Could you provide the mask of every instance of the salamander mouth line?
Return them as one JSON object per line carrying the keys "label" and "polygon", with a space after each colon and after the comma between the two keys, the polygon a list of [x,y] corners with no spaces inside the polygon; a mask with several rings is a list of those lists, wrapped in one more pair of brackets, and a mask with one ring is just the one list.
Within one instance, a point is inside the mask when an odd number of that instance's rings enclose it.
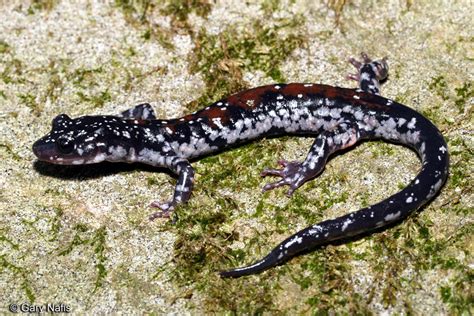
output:
{"label": "salamander mouth line", "polygon": [[34,150],[37,157],[39,161],[60,165],[75,165],[90,164],[97,163],[97,153],[95,152],[90,154],[86,156],[70,155],[66,155],[58,153],[52,153],[51,150],[47,151],[47,150],[43,151],[39,148]]}
{"label": "salamander mouth line", "polygon": [[76,158],[78,157],[72,158],[54,157],[54,156],[47,159],[38,159],[41,161],[55,164],[60,165],[74,165],[91,164],[95,163],[92,159]]}

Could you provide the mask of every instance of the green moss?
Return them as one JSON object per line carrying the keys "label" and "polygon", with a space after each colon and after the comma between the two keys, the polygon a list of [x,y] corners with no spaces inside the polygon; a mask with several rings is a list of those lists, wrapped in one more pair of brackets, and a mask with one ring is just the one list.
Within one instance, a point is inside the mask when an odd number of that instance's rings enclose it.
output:
{"label": "green moss", "polygon": [[156,185],[160,183],[155,177],[150,176],[146,178],[147,184],[149,187],[152,186]]}
{"label": "green moss", "polygon": [[[196,172],[200,175],[196,188],[208,191],[213,190],[218,187],[227,187],[233,191],[238,192],[242,190],[242,184],[245,183],[245,187],[258,187],[261,183],[261,178],[259,175],[259,171],[266,167],[275,163],[274,153],[282,149],[284,143],[280,140],[268,140],[251,143],[219,154],[219,155],[207,157],[199,161],[196,165]],[[249,172],[242,172],[245,170]]]}
{"label": "green moss", "polygon": [[144,33],[142,36],[145,41],[151,40],[155,40],[166,49],[174,49],[171,38],[173,33],[148,19],[147,15],[152,13],[157,7],[162,7],[166,5],[165,3],[152,2],[147,0],[141,1],[117,0],[115,2],[115,7],[120,8],[124,14],[126,21]]}
{"label": "green moss", "polygon": [[104,90],[97,93],[92,93],[91,90],[97,86],[98,78],[101,78],[106,75],[103,67],[99,67],[95,68],[82,68],[76,69],[67,73],[67,78],[73,85],[77,89],[76,93],[75,93],[79,100],[79,102],[85,102],[91,104],[94,108],[98,108],[102,107],[105,103],[111,101],[112,98],[108,89],[108,87]]}
{"label": "green moss", "polygon": [[[189,280],[199,281],[203,274],[208,274],[222,259],[222,255],[223,241],[228,238],[232,239],[236,236],[219,230],[220,226],[228,220],[235,204],[231,201],[217,197],[214,210],[207,206],[203,212],[195,212],[193,208],[188,206],[180,208],[178,214],[179,218],[177,222],[176,227],[179,236],[174,245],[175,251],[175,261],[177,269],[174,273],[174,277],[181,281],[189,282]],[[218,204],[227,206],[224,208],[217,207]],[[205,287],[205,284],[200,285]]]}
{"label": "green moss", "polygon": [[59,0],[32,0],[30,5],[27,10],[27,13],[32,15],[42,11],[51,11],[59,2]]}
{"label": "green moss", "polygon": [[367,207],[371,205],[371,203],[369,203],[369,198],[371,195],[371,193],[369,192],[365,192],[363,193],[362,193],[357,196],[358,202],[360,202],[361,207],[363,208]]}
{"label": "green moss", "polygon": [[[53,60],[46,66],[35,69],[40,74],[47,74],[48,82],[42,86],[36,97],[29,94],[20,95],[22,103],[26,104],[30,107],[35,108],[37,114],[43,109],[34,107],[43,104],[48,100],[53,103],[63,96],[64,88],[69,87],[75,97],[74,102],[83,103],[87,106],[94,108],[99,108],[111,101],[113,97],[111,91],[111,86],[120,86],[121,89],[127,92],[133,89],[140,84],[142,80],[153,74],[161,75],[165,73],[166,69],[161,67],[156,67],[147,72],[143,72],[140,67],[127,66],[125,67],[124,63],[137,58],[138,52],[132,47],[128,47],[119,53],[115,51],[112,58],[108,63],[97,67],[87,68],[82,67],[71,69],[72,60],[68,59],[61,59]],[[8,80],[16,79],[11,75],[12,71],[10,71],[7,76]],[[124,56],[129,60],[123,61]]]}
{"label": "green moss", "polygon": [[329,0],[327,3],[327,7],[335,12],[336,24],[339,25],[340,23],[340,18],[342,14],[343,10],[345,6],[348,2],[347,0]]}
{"label": "green moss", "polygon": [[5,41],[1,39],[0,40],[0,54],[4,54],[8,52],[10,52],[10,45]]}
{"label": "green moss", "polygon": [[[464,113],[466,109],[466,104],[468,104],[470,99],[474,98],[474,86],[472,81],[465,82],[459,87],[454,87],[454,94],[450,89],[446,80],[443,76],[439,76],[432,79],[428,86],[430,90],[435,92],[439,96],[441,97],[443,101],[451,100],[458,109],[460,113]],[[447,121],[446,119],[443,121]]]}
{"label": "green moss", "polygon": [[[454,314],[472,314],[472,271],[470,264],[473,230],[468,219],[472,217],[472,148],[468,133],[472,111],[469,105],[473,87],[461,65],[472,60],[464,50],[473,40],[468,37],[465,47],[455,38],[450,40],[453,60],[452,67],[429,82],[436,100],[425,106],[425,113],[436,122],[448,139],[451,162],[450,178],[440,195],[421,212],[414,214],[397,226],[357,241],[318,249],[259,275],[235,280],[222,280],[217,277],[216,270],[251,263],[268,252],[277,243],[301,226],[334,216],[333,212],[323,213],[347,199],[349,190],[343,175],[336,175],[331,163],[324,174],[299,190],[290,198],[284,197],[286,187],[260,195],[256,194],[265,182],[257,174],[265,167],[276,167],[276,156],[295,156],[294,139],[265,140],[196,162],[196,187],[189,205],[178,208],[179,219],[177,225],[165,224],[169,232],[178,234],[174,258],[158,276],[172,277],[162,293],[162,284],[168,280],[160,277],[146,292],[136,288],[149,280],[147,266],[136,265],[138,270],[113,263],[108,273],[107,230],[80,225],[69,228],[75,217],[72,211],[66,220],[60,207],[31,206],[32,196],[57,206],[56,199],[64,200],[66,182],[51,184],[52,189],[33,188],[21,170],[32,170],[7,161],[18,181],[7,183],[7,192],[32,191],[18,196],[19,201],[10,194],[2,194],[10,216],[18,206],[27,211],[30,204],[34,219],[15,225],[15,219],[4,221],[10,235],[0,229],[0,242],[8,252],[0,260],[0,273],[15,289],[12,295],[29,300],[40,299],[52,293],[46,287],[56,286],[59,297],[72,286],[68,283],[60,284],[47,275],[37,285],[35,277],[51,262],[61,271],[69,270],[72,258],[90,262],[87,268],[93,277],[88,286],[78,286],[75,304],[90,310],[90,304],[82,299],[86,287],[115,292],[119,309],[140,310],[154,308],[164,312],[181,308],[183,302],[196,302],[200,313],[283,314],[367,314],[384,312],[379,298],[383,296],[383,304],[395,313],[412,314],[411,308],[431,294],[432,304],[426,309]],[[264,80],[286,81],[280,70],[283,61],[291,59],[291,49],[282,49],[288,36],[297,37],[306,30],[299,24],[300,32],[274,17],[292,1],[264,0],[259,3],[263,14],[257,13],[262,24],[247,25],[249,16],[237,21],[220,35],[213,38],[204,31],[195,31],[197,25],[206,24],[206,20],[198,17],[196,25],[191,25],[191,15],[206,15],[214,1],[122,1],[114,2],[146,46],[155,41],[172,50],[172,36],[188,33],[196,49],[194,73],[205,77],[206,90],[199,101],[189,107],[194,109],[245,87],[242,74],[251,73],[264,74]],[[0,89],[0,99],[9,108],[16,103],[22,112],[28,102],[32,109],[43,104],[53,107],[48,112],[82,101],[88,106],[101,106],[100,96],[113,98],[117,92],[140,91],[140,79],[148,77],[135,62],[143,52],[135,46],[127,48],[127,43],[136,41],[136,36],[129,37],[130,32],[125,32],[119,48],[115,47],[112,60],[95,69],[73,69],[71,64],[59,59],[43,66],[31,62],[29,56],[15,55],[17,43],[0,41],[0,82],[5,85]],[[319,12],[307,11],[308,24],[321,31],[312,39],[327,44],[334,34],[334,29],[318,23],[322,16]],[[367,5],[355,6],[347,1],[328,1],[326,5],[335,11],[337,19],[342,13],[350,17],[367,9]],[[34,9],[38,16],[31,19],[32,27],[11,29],[27,45],[35,41],[34,26],[46,12]],[[395,20],[377,22],[376,29],[399,35],[404,31],[394,13]],[[145,236],[158,232],[155,224],[142,226],[143,222],[129,220],[133,231]],[[381,143],[369,148],[369,156],[393,155],[398,149]],[[0,145],[0,155],[7,160],[20,160],[16,146]],[[6,118],[21,144],[30,141],[15,130],[13,113],[8,112]],[[170,16],[172,27],[157,25],[159,11]],[[117,11],[91,20],[91,24],[115,20]],[[446,37],[438,36],[427,42],[426,53],[434,57],[433,44]],[[55,261],[57,253],[68,248],[75,239],[74,250]],[[366,207],[369,203],[370,191],[355,197]],[[148,186],[156,187],[161,176],[150,176],[145,180]],[[465,15],[448,15],[446,21],[465,21]],[[413,95],[408,91],[400,97],[410,105]],[[434,15],[463,10],[440,10],[432,7]],[[338,63],[337,54],[329,52],[328,60]],[[21,121],[36,124],[32,113],[30,118],[21,117]],[[156,305],[156,292],[164,299],[164,304]],[[264,32],[264,28],[275,23],[278,29]],[[74,106],[67,111],[90,111]],[[72,35],[78,38],[89,36],[85,32]],[[21,4],[14,9],[28,8],[29,4]],[[175,298],[180,299],[179,308],[173,305]],[[351,37],[368,38],[354,32]],[[321,44],[321,52],[325,51],[330,46]],[[444,29],[454,31],[449,22]],[[410,13],[427,12],[421,8]],[[444,119],[453,122],[447,128]],[[109,285],[103,281],[113,277]],[[45,256],[36,256],[45,249]],[[89,218],[97,224],[100,219]],[[124,252],[122,259],[130,257]],[[399,67],[394,76],[399,77]]]}
{"label": "green moss", "polygon": [[[321,179],[305,184],[305,191],[312,190],[316,186],[321,193],[316,195],[310,195],[304,194],[298,190],[294,192],[291,198],[287,200],[286,204],[282,206],[277,206],[272,202],[271,193],[266,193],[263,198],[258,203],[254,217],[259,218],[263,216],[270,222],[271,226],[277,227],[276,233],[284,233],[296,225],[303,223],[311,224],[321,221],[326,211],[338,203],[343,203],[347,200],[348,192],[339,193],[332,190],[332,184],[344,181],[336,175]],[[288,189],[283,187],[283,192],[276,190],[274,194],[280,195]]]}
{"label": "green moss", "polygon": [[67,80],[72,82],[73,85],[77,88],[85,89],[89,89],[97,84],[96,82],[97,76],[104,73],[104,67],[97,67],[95,68],[79,68],[74,70],[67,75]]}
{"label": "green moss", "polygon": [[389,156],[394,155],[397,151],[393,148],[396,147],[392,144],[387,143],[382,141],[378,141],[374,142],[371,142],[366,145],[370,148],[370,150],[374,159],[385,156]]}
{"label": "green moss", "polygon": [[0,255],[0,274],[7,273],[6,270],[7,270],[14,274],[16,278],[16,283],[19,284],[28,299],[28,302],[33,303],[36,298],[31,285],[27,277],[28,272],[25,268],[18,266],[12,263],[7,260],[5,255]]}
{"label": "green moss", "polygon": [[[8,57],[2,58],[0,60],[5,66],[1,72],[0,77],[5,84],[16,84],[25,82],[25,79],[23,77],[24,65],[19,59],[9,56]],[[5,54],[8,55],[10,54]]]}
{"label": "green moss", "polygon": [[148,0],[137,0],[139,1],[131,0],[115,0],[114,4],[116,8],[120,8],[125,15],[127,19],[135,19],[137,18],[141,20],[145,18],[148,8],[155,6],[152,2]]}
{"label": "green moss", "polygon": [[22,158],[12,149],[12,145],[8,143],[0,143],[0,149],[4,149],[7,153],[9,155],[16,161],[20,161]]}
{"label": "green moss", "polygon": [[[40,215],[36,216],[30,220],[25,218],[21,219],[21,222],[35,233],[35,235],[40,237],[49,242],[54,242],[58,240],[58,236],[61,230],[62,226],[62,221],[63,211],[61,207],[48,207],[38,206],[41,211]],[[37,227],[39,222],[41,222],[44,220],[49,223],[49,230],[45,231]],[[43,214],[48,214],[45,216],[41,215]],[[51,215],[49,214],[54,213]]]}
{"label": "green moss", "polygon": [[[277,82],[282,82],[286,81],[279,68],[280,65],[294,49],[302,45],[304,38],[291,31],[303,22],[303,18],[296,16],[290,20],[280,20],[270,27],[262,24],[258,21],[254,22],[252,28],[243,32],[237,32],[231,27],[218,35],[208,35],[204,29],[199,32],[196,39],[196,49],[190,58],[190,73],[200,72],[206,85],[206,90],[200,98],[189,105],[191,110],[195,110],[205,104],[215,101],[222,96],[242,90],[246,85],[242,78],[243,71],[253,71],[260,70]],[[283,38],[278,33],[283,30],[290,34]]]}
{"label": "green moss", "polygon": [[281,0],[264,0],[262,1],[261,1],[260,5],[262,9],[265,13],[266,15],[270,15],[272,14],[279,9],[281,4]]}
{"label": "green moss", "polygon": [[105,91],[102,91],[97,94],[87,94],[81,91],[77,92],[76,93],[81,103],[82,102],[87,102],[91,104],[94,108],[98,108],[102,107],[105,103],[111,101],[112,98],[107,88]]}
{"label": "green moss", "polygon": [[[53,208],[54,216],[43,216],[43,214],[51,212],[51,209],[40,207],[41,211],[31,221],[24,218],[21,220],[22,224],[26,226],[32,232],[35,239],[51,242],[57,241],[57,236],[61,228],[60,222],[62,215],[62,210],[59,208]],[[34,303],[35,299],[35,294],[31,285],[28,279],[30,272],[26,269],[21,267],[16,263],[11,263],[7,261],[6,257],[1,257],[0,260],[2,266],[8,270],[12,271],[15,275],[15,278],[20,285],[29,301]],[[25,256],[28,258],[32,255],[29,250],[25,253],[24,245],[19,246],[15,246],[12,244],[13,249],[18,250],[18,257],[21,258]],[[43,231],[41,227],[44,219],[49,222],[50,227],[47,231]],[[33,266],[37,267],[34,263]]]}
{"label": "green moss", "polygon": [[451,274],[454,275],[448,283],[451,287],[446,287],[446,285],[440,285],[440,292],[444,303],[447,303],[452,312],[456,314],[462,314],[469,311],[472,300],[472,293],[468,290],[473,280],[473,275],[469,267],[450,255],[453,247],[458,249],[457,251],[463,251],[468,258],[470,255],[469,246],[465,243],[469,243],[469,236],[472,236],[473,230],[472,225],[467,224],[463,224],[456,233],[448,238],[437,239],[435,235],[423,234],[421,241],[415,241],[415,244],[410,246],[422,251],[422,258],[426,259],[417,261],[417,268],[451,270]]}
{"label": "green moss", "polygon": [[[412,216],[401,225],[380,234],[374,235],[373,252],[380,255],[367,257],[369,262],[377,259],[378,263],[374,268],[377,273],[375,279],[382,283],[385,307],[393,306],[402,292],[414,292],[419,288],[418,279],[414,276],[407,278],[401,278],[402,272],[408,267],[419,273],[430,270],[440,271],[445,270],[451,270],[456,277],[464,276],[469,268],[450,255],[452,247],[466,249],[464,243],[465,237],[472,233],[472,228],[465,224],[452,238],[438,237],[433,230],[433,223],[426,213],[421,216]],[[450,295],[446,289],[442,289],[444,298]],[[462,295],[461,291],[457,293],[466,300],[467,295]],[[454,309],[458,308],[464,304],[458,304]],[[464,282],[462,286],[466,286],[468,282]],[[375,288],[379,286],[374,284]]]}
{"label": "green moss", "polygon": [[277,312],[271,293],[275,291],[279,287],[277,282],[261,282],[254,280],[235,280],[232,285],[227,281],[220,281],[214,288],[210,288],[209,295],[203,299],[203,304],[210,313],[221,313],[226,310],[230,314],[238,314],[261,315],[266,312]]}
{"label": "green moss", "polygon": [[474,86],[472,82],[466,82],[468,83],[464,83],[461,87],[455,89],[456,94],[457,98],[455,100],[455,104],[458,109],[460,113],[464,113],[469,100],[473,98],[474,96]]}
{"label": "green moss", "polygon": [[31,110],[33,114],[38,116],[42,112],[43,106],[37,101],[37,97],[31,93],[26,93],[24,94],[19,94],[17,95],[21,103],[26,106]]}
{"label": "green moss", "polygon": [[472,292],[472,285],[474,282],[474,274],[471,269],[466,269],[463,274],[458,275],[450,280],[449,281],[449,285],[440,286],[439,291],[441,295],[443,302],[447,304],[453,314],[460,315],[470,315],[472,312],[472,303],[474,300],[474,296]]}
{"label": "green moss", "polygon": [[405,262],[407,259],[404,252],[399,250],[400,246],[400,243],[397,238],[393,238],[401,233],[395,234],[392,232],[381,233],[376,236],[369,256],[372,263],[375,274],[374,278],[377,283],[373,285],[382,293],[382,302],[385,308],[395,305],[396,299],[404,287],[408,287],[409,284],[404,284],[402,279],[400,278],[402,273],[406,267]]}
{"label": "green moss", "polygon": [[[259,201],[254,214],[250,216],[239,213],[240,205],[230,197],[220,195],[216,189],[223,187],[236,192],[241,189],[244,182],[247,189],[260,189],[262,181],[255,169],[260,170],[275,163],[275,153],[285,148],[284,141],[273,139],[254,143],[201,160],[195,164],[197,176],[194,198],[188,205],[180,208],[174,262],[176,266],[172,273],[172,279],[179,284],[188,284],[206,294],[204,298],[206,304],[200,307],[208,311],[244,311],[250,313],[266,310],[271,312],[275,307],[275,303],[271,300],[279,294],[278,288],[281,278],[291,278],[292,282],[300,284],[302,290],[324,287],[324,292],[311,295],[307,302],[313,309],[319,306],[321,311],[330,310],[336,306],[342,310],[349,304],[349,310],[366,309],[362,295],[358,295],[351,285],[347,263],[344,249],[337,250],[337,255],[329,258],[318,252],[301,259],[302,265],[291,264],[291,269],[296,269],[295,273],[285,266],[271,270],[260,276],[235,280],[220,280],[215,272],[225,267],[235,267],[250,263],[254,260],[264,256],[269,250],[269,244],[276,243],[275,235],[285,235],[297,224],[319,222],[324,215],[324,211],[347,199],[348,193],[341,194],[332,190],[331,184],[345,180],[344,174],[332,174],[328,179],[315,181],[322,194],[309,197],[298,191],[282,206],[276,205],[272,200],[274,195],[281,195],[281,190],[264,194]],[[252,218],[259,221],[264,228],[245,238],[245,247],[235,249],[228,247],[241,239],[239,230],[228,225],[233,217],[244,218]],[[331,267],[321,270],[321,262],[314,259],[318,256],[333,263],[325,263]],[[274,288],[270,293],[253,289]],[[354,294],[349,300],[346,295],[349,290]],[[306,190],[311,190],[312,186],[307,185]]]}
{"label": "green moss", "polygon": [[450,172],[451,180],[449,184],[455,187],[466,187],[470,181],[471,177],[471,174],[467,168],[466,170],[467,166],[464,161],[458,161],[451,164]]}
{"label": "green moss", "polygon": [[104,279],[107,275],[107,271],[105,265],[107,258],[105,254],[106,248],[106,238],[107,232],[105,228],[106,227],[102,227],[96,231],[94,236],[91,241],[91,246],[94,246],[94,252],[96,256],[97,264],[96,262],[96,267],[98,274],[95,283],[94,293],[99,287],[102,287]]}
{"label": "green moss", "polygon": [[194,289],[206,294],[200,307],[209,312],[236,311],[253,314],[263,310],[269,310],[272,305],[270,289],[277,287],[276,279],[270,282],[261,282],[257,280],[248,279],[232,280],[222,280],[217,275],[217,271],[225,265],[223,258],[228,258],[227,264],[231,258],[240,257],[243,253],[237,250],[225,250],[225,240],[231,241],[238,237],[237,232],[224,232],[216,229],[223,224],[229,215],[224,211],[215,212],[202,216],[198,216],[198,220],[205,220],[205,230],[201,231],[187,224],[185,230],[190,229],[187,237],[195,242],[192,244],[183,238],[178,239],[175,245],[176,255],[174,261],[177,269],[173,271],[172,280],[177,281],[181,284],[186,284]]}
{"label": "green moss", "polygon": [[449,97],[448,86],[445,78],[441,75],[433,78],[432,79],[431,83],[429,83],[428,88],[433,91],[444,100],[447,100]]}
{"label": "green moss", "polygon": [[[240,239],[239,231],[232,228],[229,224],[233,216],[239,213],[239,203],[225,194],[220,194],[217,188],[224,187],[239,190],[238,186],[244,184],[246,188],[258,187],[262,184],[255,180],[259,178],[258,172],[253,171],[263,162],[257,162],[261,157],[265,161],[269,159],[269,154],[266,150],[262,150],[261,144],[254,143],[218,155],[205,158],[195,164],[197,179],[194,192],[194,197],[187,205],[181,206],[178,210],[178,221],[172,229],[176,232],[178,237],[174,246],[174,268],[166,269],[171,272],[171,280],[180,284],[186,284],[194,289],[206,294],[202,308],[209,312],[226,310],[252,313],[264,310],[270,310],[273,304],[269,290],[277,285],[276,279],[269,282],[260,280],[246,279],[229,281],[220,279],[216,272],[226,267],[235,266],[243,263],[250,249],[254,250],[262,248],[263,243],[273,233],[272,229],[262,232],[263,236],[255,236],[246,241],[246,249],[232,249],[227,246]],[[281,142],[270,140],[271,144],[281,144]],[[164,270],[159,270],[156,275],[162,274]],[[243,173],[243,168],[250,171]]]}
{"label": "green moss", "polygon": [[162,14],[170,16],[176,21],[181,22],[187,22],[188,15],[192,12],[202,17],[207,16],[211,9],[211,5],[209,1],[195,0],[169,0],[164,2],[164,7],[160,11]]}
{"label": "green moss", "polygon": [[301,264],[301,268],[292,273],[292,280],[299,285],[303,295],[307,297],[306,302],[314,314],[320,314],[324,315],[330,313],[342,314],[347,313],[351,314],[356,313],[366,313],[369,311],[366,299],[359,294],[353,286],[351,281],[351,269],[348,263],[350,256],[347,250],[342,247],[338,248],[330,246],[325,249],[309,254],[307,259]]}
{"label": "green moss", "polygon": [[461,137],[453,137],[455,138],[448,137],[449,152],[451,156],[450,173],[450,178],[447,185],[453,189],[457,187],[472,191],[470,184],[472,183],[472,174],[470,171],[470,166],[472,163],[472,157],[474,157],[474,153],[472,149]]}
{"label": "green moss", "polygon": [[65,256],[71,253],[76,247],[85,246],[91,247],[94,253],[95,257],[95,267],[97,271],[97,275],[94,286],[94,292],[103,285],[104,280],[107,275],[107,271],[105,265],[107,258],[105,254],[106,248],[106,238],[107,232],[105,227],[102,227],[92,232],[90,232],[88,227],[83,224],[77,224],[74,228],[75,234],[72,240],[65,249],[61,250],[57,255]]}
{"label": "green moss", "polygon": [[171,50],[175,48],[172,42],[172,33],[168,30],[167,30],[160,26],[155,24],[151,25],[148,25],[142,36],[144,40],[148,41],[149,40],[153,40],[157,41],[160,45],[166,49]]}
{"label": "green moss", "polygon": [[75,235],[74,235],[73,239],[65,249],[59,252],[59,255],[67,255],[76,247],[82,245],[87,244],[88,240],[83,240],[81,236],[84,233],[88,231],[88,227],[86,225],[82,224],[78,224],[74,227],[74,231],[76,231]]}
{"label": "green moss", "polygon": [[55,215],[51,218],[49,219],[50,225],[50,230],[51,236],[49,240],[50,241],[57,241],[59,232],[60,232],[62,225],[61,220],[62,222],[62,217],[64,213],[62,209],[58,207],[54,209]]}
{"label": "green moss", "polygon": [[6,243],[10,245],[14,250],[19,250],[19,245],[15,243],[4,235],[2,234],[0,234],[0,243]]}
{"label": "green moss", "polygon": [[43,69],[40,69],[39,71],[48,73],[48,81],[45,86],[45,90],[40,95],[40,102],[43,103],[47,102],[48,100],[52,103],[55,103],[62,94],[64,87],[66,83],[63,78],[66,77],[66,81],[68,78],[68,71],[69,67],[72,62],[70,59],[61,59],[57,60],[51,60],[49,64]]}

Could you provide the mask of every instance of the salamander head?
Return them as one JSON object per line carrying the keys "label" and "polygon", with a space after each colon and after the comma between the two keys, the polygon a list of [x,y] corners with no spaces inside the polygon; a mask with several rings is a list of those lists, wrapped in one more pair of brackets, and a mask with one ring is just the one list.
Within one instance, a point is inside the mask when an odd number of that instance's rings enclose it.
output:
{"label": "salamander head", "polygon": [[52,124],[52,130],[46,135],[33,144],[33,151],[39,160],[51,163],[68,165],[97,163],[105,160],[114,161],[123,161],[127,159],[133,140],[137,138],[140,130],[121,118],[113,116],[85,116],[75,119],[71,119],[66,114],[62,114],[53,119]]}

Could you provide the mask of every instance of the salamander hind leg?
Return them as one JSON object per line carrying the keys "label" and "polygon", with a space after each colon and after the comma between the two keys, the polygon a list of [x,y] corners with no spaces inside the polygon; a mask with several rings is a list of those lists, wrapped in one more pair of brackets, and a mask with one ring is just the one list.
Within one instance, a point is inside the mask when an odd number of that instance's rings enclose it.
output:
{"label": "salamander hind leg", "polygon": [[319,135],[315,140],[304,162],[289,162],[281,159],[278,163],[283,167],[280,169],[274,169],[266,168],[260,175],[264,177],[269,176],[273,176],[282,177],[279,181],[268,183],[263,187],[263,191],[267,191],[282,186],[287,185],[291,188],[287,191],[287,196],[291,196],[293,192],[306,182],[314,178],[322,172],[329,156],[337,151],[351,146],[356,143],[360,136],[358,126],[348,122],[344,122],[335,127],[332,131],[327,131]]}
{"label": "salamander hind leg", "polygon": [[360,90],[367,92],[375,94],[379,94],[380,90],[380,81],[384,80],[388,75],[388,65],[385,57],[379,60],[372,61],[365,53],[361,53],[362,61],[359,61],[353,58],[350,58],[349,61],[357,70],[357,74],[349,74],[346,78],[358,81]]}

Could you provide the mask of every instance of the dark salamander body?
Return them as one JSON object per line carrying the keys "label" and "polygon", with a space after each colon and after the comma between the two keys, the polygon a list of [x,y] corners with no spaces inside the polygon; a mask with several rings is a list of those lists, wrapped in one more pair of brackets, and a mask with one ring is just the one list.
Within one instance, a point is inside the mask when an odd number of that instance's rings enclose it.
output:
{"label": "dark salamander body", "polygon": [[422,164],[421,170],[406,188],[379,203],[335,219],[327,220],[308,227],[287,238],[259,262],[247,267],[221,272],[222,277],[236,277],[257,273],[284,262],[298,253],[335,240],[368,232],[404,218],[425,204],[437,194],[447,178],[449,159],[446,143],[439,131],[430,121],[417,112],[399,103],[379,96],[379,81],[387,76],[388,67],[385,60],[372,61],[363,53],[363,63],[352,59],[351,63],[358,69],[358,74],[349,77],[359,81],[360,89],[356,90],[313,84],[282,84],[265,86],[244,91],[221,100],[199,111],[181,118],[168,120],[157,120],[150,105],[142,104],[124,112],[119,116],[88,116],[72,119],[63,114],[53,119],[53,130],[33,145],[33,151],[40,160],[58,164],[84,164],[105,161],[139,162],[161,167],[166,167],[178,175],[178,179],[173,199],[165,203],[153,202],[153,206],[161,208],[160,212],[153,214],[151,218],[169,216],[177,205],[187,201],[191,195],[194,179],[194,171],[188,160],[262,137],[284,135],[315,135],[315,140],[304,162],[291,162],[280,160],[281,169],[265,169],[261,175],[281,177],[279,181],[265,185],[263,191],[285,185],[289,186],[289,195],[306,182],[316,177],[323,169],[329,156],[362,140],[380,139],[405,145],[415,150],[421,158]]}

